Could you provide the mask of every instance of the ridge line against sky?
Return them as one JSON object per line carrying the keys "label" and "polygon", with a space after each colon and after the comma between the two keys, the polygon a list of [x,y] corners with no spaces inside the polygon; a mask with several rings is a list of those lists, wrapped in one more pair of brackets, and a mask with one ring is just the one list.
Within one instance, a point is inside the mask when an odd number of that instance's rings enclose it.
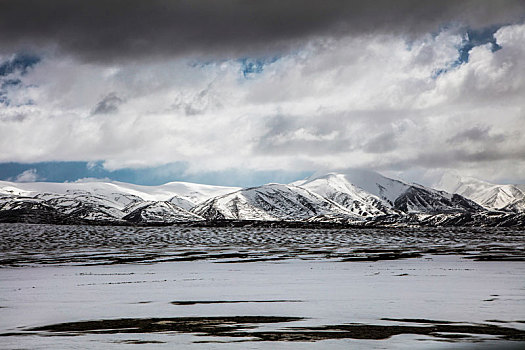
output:
{"label": "ridge line against sky", "polygon": [[525,183],[525,1],[275,1],[253,2],[232,0],[154,1],[117,0],[69,1],[1,0],[0,11],[0,179],[71,181],[86,177],[99,177],[144,184],[156,184],[178,180],[227,185],[251,186],[271,182],[289,182],[306,177],[320,169],[355,167],[377,170],[386,175],[432,185],[442,173],[451,170],[497,183]]}

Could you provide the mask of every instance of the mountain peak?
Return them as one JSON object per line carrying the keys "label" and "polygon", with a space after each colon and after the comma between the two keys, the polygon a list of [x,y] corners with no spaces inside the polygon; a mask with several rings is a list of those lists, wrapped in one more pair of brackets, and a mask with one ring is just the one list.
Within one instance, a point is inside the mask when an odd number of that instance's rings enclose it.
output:
{"label": "mountain peak", "polygon": [[458,193],[461,187],[466,185],[475,186],[479,188],[487,188],[495,185],[494,184],[474,177],[461,175],[455,172],[445,172],[437,183],[433,187],[439,190],[442,190],[451,193]]}
{"label": "mountain peak", "polygon": [[471,211],[476,211],[480,209],[478,205],[464,198],[416,184],[409,184],[402,181],[389,178],[373,171],[362,169],[346,169],[340,172],[329,172],[314,178],[308,179],[298,185],[322,196],[330,199],[361,216],[406,213],[464,212]]}
{"label": "mountain peak", "polygon": [[515,202],[523,202],[525,196],[525,192],[519,186],[506,184],[504,185],[495,184],[469,176],[463,176],[453,173],[445,173],[435,187],[439,188],[451,193],[457,193],[489,209],[503,209],[510,206],[516,207]]}

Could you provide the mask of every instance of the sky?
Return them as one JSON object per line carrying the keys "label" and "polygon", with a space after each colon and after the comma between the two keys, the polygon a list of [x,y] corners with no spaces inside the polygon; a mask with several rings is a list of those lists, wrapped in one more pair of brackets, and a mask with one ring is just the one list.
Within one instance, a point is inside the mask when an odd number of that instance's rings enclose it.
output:
{"label": "sky", "polygon": [[153,185],[173,181],[187,181],[223,185],[252,186],[270,182],[287,183],[321,171],[335,171],[349,167],[375,170],[389,176],[432,185],[446,171],[499,183],[525,183],[525,1],[499,0],[390,1],[208,0],[174,1],[103,0],[77,1],[0,0],[0,179],[14,181],[86,181],[92,179],[106,179]]}

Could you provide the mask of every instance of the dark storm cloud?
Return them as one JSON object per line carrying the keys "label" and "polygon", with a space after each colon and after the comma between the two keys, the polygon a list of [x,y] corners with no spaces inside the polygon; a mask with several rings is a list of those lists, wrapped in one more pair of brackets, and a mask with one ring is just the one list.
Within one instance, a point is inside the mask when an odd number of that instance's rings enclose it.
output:
{"label": "dark storm cloud", "polygon": [[124,101],[114,93],[110,93],[103,98],[93,109],[91,115],[100,114],[112,114],[117,112],[119,105],[123,103]]}
{"label": "dark storm cloud", "polygon": [[101,61],[193,53],[218,55],[247,54],[264,50],[281,49],[315,36],[336,36],[372,32],[417,34],[437,30],[446,23],[461,23],[472,28],[476,28],[522,20],[525,12],[525,2],[520,0],[444,0],[440,1],[398,0],[355,1],[349,0],[329,0],[321,1],[287,0],[246,1],[235,0],[189,0],[185,1],[149,0],[53,0],[49,1],[33,0],[0,0],[0,51],[13,52],[25,48],[44,47],[49,45],[78,56],[85,60]]}

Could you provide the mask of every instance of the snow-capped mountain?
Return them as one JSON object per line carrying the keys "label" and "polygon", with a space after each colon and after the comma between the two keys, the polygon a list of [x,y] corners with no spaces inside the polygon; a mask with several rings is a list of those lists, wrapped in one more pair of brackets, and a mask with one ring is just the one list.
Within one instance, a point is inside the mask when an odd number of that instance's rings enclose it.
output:
{"label": "snow-capped mountain", "polygon": [[0,210],[5,215],[12,217],[9,213],[25,213],[33,208],[37,210],[52,208],[55,213],[62,218],[90,222],[123,223],[127,222],[156,223],[162,218],[167,222],[202,220],[203,219],[187,211],[199,203],[211,197],[237,190],[239,188],[195,184],[180,182],[173,182],[158,186],[142,186],[117,182],[47,183],[43,182],[27,183],[16,183],[4,181],[0,181]]}
{"label": "snow-capped mountain", "polygon": [[358,169],[351,169],[340,173],[331,173],[311,178],[301,182],[295,182],[294,184],[326,197],[336,202],[355,213],[362,216],[372,216],[384,214],[405,213],[430,213],[476,211],[483,210],[479,205],[459,195],[436,190],[417,184],[409,184],[399,180],[390,179],[376,172]]}
{"label": "snow-capped mountain", "polygon": [[208,220],[226,219],[249,220],[303,220],[318,216],[345,217],[353,220],[357,217],[350,211],[332,201],[305,189],[292,185],[268,184],[262,186],[244,189],[236,192],[213,198],[195,207],[192,212],[201,216]]}
{"label": "snow-capped mountain", "polygon": [[301,221],[309,225],[326,224],[369,226],[423,225],[518,226],[525,224],[525,188],[513,185],[496,185],[473,179],[445,179],[440,186],[456,193],[451,193],[386,177],[376,172],[354,169],[336,173],[323,174],[289,184],[269,184],[244,189],[238,188],[174,182],[159,186],[142,186],[117,182],[43,183],[17,183],[0,181],[0,222],[60,223],[81,224],[139,224],[152,225],[191,222],[200,225],[203,220],[207,225],[216,225],[218,220],[248,221],[295,222]]}
{"label": "snow-capped mountain", "polygon": [[111,198],[114,196],[105,196],[98,193],[92,193],[84,191],[75,191],[64,194],[44,193],[35,195],[33,198],[40,200],[45,204],[54,208],[59,212],[66,215],[78,217],[87,220],[109,221],[122,218],[124,216],[121,210],[127,205],[141,201],[141,199],[135,196],[116,196],[116,198]]}
{"label": "snow-capped mountain", "polygon": [[435,187],[439,188],[451,193],[456,193],[472,200],[485,208],[508,211],[521,212],[525,211],[525,185],[500,185],[491,183],[472,177],[461,176],[450,173],[445,173],[439,182]]}
{"label": "snow-capped mountain", "polygon": [[320,195],[337,203],[346,208],[355,214],[364,217],[398,213],[391,206],[391,204],[380,198],[356,186],[347,180],[344,174],[330,173],[325,175],[308,179],[303,181],[298,181],[293,184]]}
{"label": "snow-capped mountain", "polygon": [[130,204],[128,197],[139,198],[142,200],[155,201],[169,201],[183,207],[187,206],[192,207],[210,198],[238,190],[241,188],[235,187],[216,186],[181,182],[172,182],[157,186],[144,186],[114,181],[112,182],[84,182],[62,183],[35,182],[27,183],[17,183],[5,181],[0,181],[0,195],[13,195],[31,197],[38,194],[48,193],[66,195],[83,192],[104,197],[114,202],[122,204],[122,208]]}

